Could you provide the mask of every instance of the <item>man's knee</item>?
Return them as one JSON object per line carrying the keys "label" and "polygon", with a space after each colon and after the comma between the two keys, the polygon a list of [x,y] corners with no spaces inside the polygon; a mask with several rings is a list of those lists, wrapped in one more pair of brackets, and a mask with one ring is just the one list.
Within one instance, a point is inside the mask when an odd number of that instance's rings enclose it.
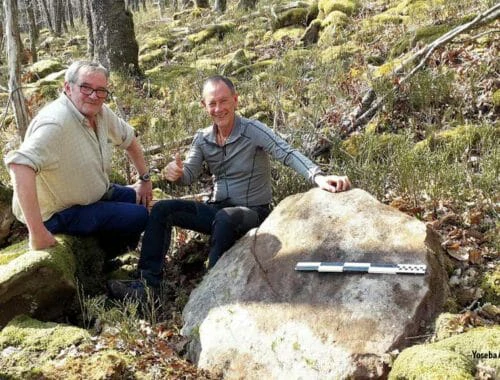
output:
{"label": "man's knee", "polygon": [[152,208],[150,215],[150,218],[157,221],[162,222],[168,219],[171,219],[174,214],[180,212],[184,212],[189,213],[196,214],[196,207],[194,202],[188,202],[180,200],[163,200],[157,202]]}
{"label": "man's knee", "polygon": [[244,234],[250,229],[257,226],[259,222],[258,214],[254,211],[247,208],[241,207],[232,207],[228,208],[221,209],[215,216],[214,223],[213,225],[215,229],[217,225],[224,228],[231,228],[235,233],[240,234]]}

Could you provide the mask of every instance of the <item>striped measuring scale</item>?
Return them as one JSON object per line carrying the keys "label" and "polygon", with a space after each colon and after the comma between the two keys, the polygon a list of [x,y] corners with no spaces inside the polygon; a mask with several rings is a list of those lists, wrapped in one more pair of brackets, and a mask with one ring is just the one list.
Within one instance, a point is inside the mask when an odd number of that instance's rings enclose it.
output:
{"label": "striped measuring scale", "polygon": [[363,273],[386,274],[407,274],[424,275],[426,272],[426,265],[420,264],[396,264],[376,263],[354,262],[298,262],[295,267],[295,271],[312,271],[338,273]]}

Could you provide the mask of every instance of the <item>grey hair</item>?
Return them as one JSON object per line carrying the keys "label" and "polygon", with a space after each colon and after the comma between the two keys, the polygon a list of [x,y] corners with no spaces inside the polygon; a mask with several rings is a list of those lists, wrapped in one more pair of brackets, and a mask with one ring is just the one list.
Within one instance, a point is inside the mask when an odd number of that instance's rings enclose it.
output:
{"label": "grey hair", "polygon": [[215,75],[206,79],[203,85],[202,90],[202,98],[207,85],[212,84],[218,83],[222,82],[223,83],[228,87],[232,94],[232,95],[236,95],[236,90],[234,85],[232,81],[228,78],[224,76],[220,75]]}
{"label": "grey hair", "polygon": [[109,79],[109,71],[105,67],[98,63],[89,61],[79,60],[81,61],[76,61],[71,64],[66,71],[65,76],[65,81],[69,83],[76,83],[79,78],[79,73],[81,69],[87,70],[91,72],[97,72],[101,73],[105,75],[106,79]]}

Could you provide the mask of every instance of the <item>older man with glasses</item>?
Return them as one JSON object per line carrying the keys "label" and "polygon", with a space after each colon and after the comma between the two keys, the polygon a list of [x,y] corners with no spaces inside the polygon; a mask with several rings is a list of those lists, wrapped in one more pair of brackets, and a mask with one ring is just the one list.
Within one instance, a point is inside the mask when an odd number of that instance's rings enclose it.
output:
{"label": "older man with glasses", "polygon": [[[135,249],[148,218],[147,206],[152,197],[152,188],[147,167],[142,150],[136,138],[134,129],[114,113],[104,104],[109,94],[108,86],[109,74],[105,68],[93,62],[79,61],[70,65],[66,72],[63,92],[58,99],[45,106],[30,123],[24,140],[20,148],[7,154],[5,162],[9,169],[14,185],[13,211],[17,218],[28,227],[30,248],[37,250],[45,249],[56,244],[54,234],[60,233],[74,235],[97,235],[111,258],[128,249]],[[122,186],[110,183],[109,174],[111,167],[111,144],[125,150],[136,169],[140,179],[132,186]]]}

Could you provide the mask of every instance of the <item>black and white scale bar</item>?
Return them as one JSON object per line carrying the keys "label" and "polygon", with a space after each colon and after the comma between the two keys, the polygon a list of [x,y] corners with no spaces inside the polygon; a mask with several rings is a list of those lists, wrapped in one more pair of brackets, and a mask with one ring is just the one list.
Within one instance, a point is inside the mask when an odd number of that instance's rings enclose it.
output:
{"label": "black and white scale bar", "polygon": [[426,270],[426,265],[416,264],[386,264],[380,263],[376,264],[372,263],[352,262],[298,262],[295,267],[295,271],[307,271],[330,272],[338,273],[349,272],[364,273],[387,274],[425,274]]}

